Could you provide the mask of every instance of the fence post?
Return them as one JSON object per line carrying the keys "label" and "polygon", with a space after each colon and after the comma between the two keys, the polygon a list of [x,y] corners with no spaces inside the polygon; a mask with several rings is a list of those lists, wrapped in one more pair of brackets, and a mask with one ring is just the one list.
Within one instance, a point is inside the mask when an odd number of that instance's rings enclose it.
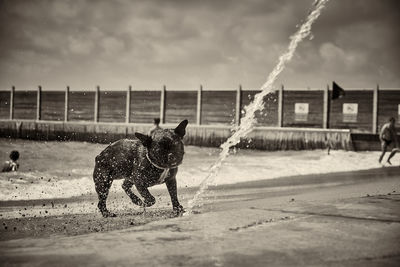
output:
{"label": "fence post", "polygon": [[94,113],[94,122],[96,122],[97,123],[99,119],[99,100],[100,90],[100,86],[97,86],[96,89],[95,94]]}
{"label": "fence post", "polygon": [[373,106],[372,123],[372,133],[375,134],[377,133],[377,129],[378,113],[378,101],[379,87],[379,83],[375,89],[374,87],[373,94]]}
{"label": "fence post", "polygon": [[39,84],[37,91],[37,99],[36,114],[36,118],[37,120],[41,120],[41,94],[42,88]]}
{"label": "fence post", "polygon": [[327,85],[323,92],[323,129],[325,129],[329,128],[328,121],[329,115],[329,85]]}
{"label": "fence post", "polygon": [[69,86],[66,86],[65,93],[65,98],[64,115],[64,121],[66,122],[68,121],[68,117],[69,101],[69,90],[70,90]]}
{"label": "fence post", "polygon": [[166,90],[166,86],[164,85],[161,91],[160,104],[160,120],[161,124],[164,124],[165,122],[165,98]]}
{"label": "fence post", "polygon": [[202,104],[202,92],[203,88],[201,84],[197,92],[197,112],[196,116],[197,115],[196,119],[197,125],[201,125],[201,120]]}
{"label": "fence post", "polygon": [[238,126],[240,125],[241,113],[241,97],[242,87],[240,84],[239,86],[236,93],[236,106],[235,121],[235,125]]}
{"label": "fence post", "polygon": [[13,120],[14,116],[14,100],[15,90],[15,86],[13,86],[11,87],[10,96],[10,105],[9,109],[10,107],[9,119],[12,120]]}
{"label": "fence post", "polygon": [[130,84],[127,90],[126,101],[126,110],[125,123],[129,123],[130,121],[130,112],[131,108],[130,110],[131,94],[132,87]]}
{"label": "fence post", "polygon": [[278,99],[278,127],[282,127],[283,125],[283,95],[284,85],[282,85],[279,90]]}

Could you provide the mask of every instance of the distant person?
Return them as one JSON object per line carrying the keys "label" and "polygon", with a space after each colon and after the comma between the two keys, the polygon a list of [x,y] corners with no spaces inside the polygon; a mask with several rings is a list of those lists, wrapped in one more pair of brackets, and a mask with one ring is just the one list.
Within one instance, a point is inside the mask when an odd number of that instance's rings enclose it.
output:
{"label": "distant person", "polygon": [[388,148],[388,147],[392,147],[392,151],[387,160],[387,163],[391,164],[390,160],[396,153],[400,151],[398,143],[396,130],[395,127],[395,118],[391,117],[389,120],[389,122],[383,125],[379,136],[381,142],[381,146],[382,152],[379,158],[379,162],[380,164],[382,160]]}
{"label": "distant person", "polygon": [[154,118],[154,124],[152,128],[150,130],[148,134],[149,136],[153,136],[152,135],[156,130],[161,129],[163,129],[159,126],[160,122],[160,119],[158,118]]}
{"label": "distant person", "polygon": [[19,163],[17,161],[19,158],[19,152],[15,150],[11,152],[9,156],[10,158],[10,160],[5,161],[3,165],[2,172],[6,172],[17,171],[19,167]]}

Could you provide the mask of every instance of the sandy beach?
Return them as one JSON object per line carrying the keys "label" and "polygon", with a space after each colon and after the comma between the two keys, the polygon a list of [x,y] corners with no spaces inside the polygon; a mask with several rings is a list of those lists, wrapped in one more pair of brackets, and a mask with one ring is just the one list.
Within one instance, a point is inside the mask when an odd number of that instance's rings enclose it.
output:
{"label": "sandy beach", "polygon": [[[121,181],[114,181],[108,200],[108,208],[117,214],[117,218],[103,218],[97,210],[97,200],[91,176],[94,156],[104,149],[105,145],[80,142],[39,142],[24,140],[0,139],[2,160],[6,159],[7,151],[18,149],[21,154],[21,168],[17,173],[0,173],[0,261],[2,266],[237,266],[356,266],[398,266],[400,259],[400,168],[396,166],[383,168],[377,164],[378,152],[361,152],[331,151],[330,156],[323,150],[307,151],[286,151],[274,152],[241,150],[234,154],[225,162],[216,178],[189,215],[178,216],[173,213],[168,192],[163,184],[149,189],[156,198],[156,204],[145,210],[132,204],[121,188]],[[178,172],[178,196],[182,205],[186,208],[198,189],[198,185],[206,175],[209,167],[218,157],[219,149],[192,147],[186,148],[185,160]]]}
{"label": "sandy beach", "polygon": [[[217,186],[210,189],[201,207],[196,207],[193,214],[175,217],[170,208],[166,190],[159,189],[156,194],[160,200],[155,206],[146,210],[133,206],[123,194],[115,194],[109,201],[111,209],[116,210],[118,218],[102,218],[95,208],[95,195],[63,199],[12,201],[1,202],[1,227],[0,258],[3,266],[137,266],[264,266],[268,265],[293,266],[398,266],[400,259],[400,173],[398,166],[364,171],[333,173],[318,177],[320,175],[308,175]],[[190,198],[196,190],[191,188],[179,191],[181,198]]]}

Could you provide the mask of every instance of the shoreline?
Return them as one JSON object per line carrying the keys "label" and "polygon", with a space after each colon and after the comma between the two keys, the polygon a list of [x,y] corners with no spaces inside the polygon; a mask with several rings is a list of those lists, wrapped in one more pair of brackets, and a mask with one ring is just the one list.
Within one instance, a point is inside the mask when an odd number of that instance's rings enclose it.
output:
{"label": "shoreline", "polygon": [[[397,176],[400,170],[398,166],[392,166],[388,167],[374,168],[363,170],[322,173],[316,174],[296,175],[249,181],[240,182],[217,185],[211,185],[207,188],[214,191],[223,190],[246,189],[270,187],[290,187],[300,185],[307,185],[331,183],[334,178],[335,182],[346,183],[356,182],[362,180],[373,180],[375,176],[386,178]],[[0,214],[1,212],[1,208],[11,206],[40,205],[44,203],[51,204],[52,201],[54,204],[65,203],[69,203],[79,201],[97,200],[97,195],[94,193],[87,193],[81,196],[77,196],[58,198],[52,198],[12,200],[0,200]],[[178,187],[178,192],[184,192],[185,195],[195,193],[199,188],[199,186],[189,186],[185,187]],[[166,192],[166,188],[163,183],[155,188],[150,187],[149,189],[155,196]],[[122,189],[117,192],[110,192],[110,196],[112,194],[120,196],[126,196]]]}
{"label": "shoreline", "polygon": [[[95,192],[92,178],[94,159],[97,154],[104,149],[105,145],[74,142],[39,142],[23,140],[14,140],[10,143],[0,139],[0,146],[5,146],[1,153],[4,160],[8,157],[5,151],[19,150],[21,154],[20,170],[16,173],[0,173],[0,199],[7,200],[68,198]],[[224,163],[218,175],[215,180],[215,184],[242,184],[239,186],[247,186],[245,182],[266,179],[276,180],[275,178],[290,180],[286,177],[314,174],[318,177],[324,177],[330,173],[372,169],[381,167],[377,161],[379,152],[361,152],[331,151],[330,156],[323,150],[303,151],[283,151],[275,152],[240,150],[239,154],[234,152]],[[178,187],[182,190],[199,185],[205,177],[211,165],[218,159],[219,149],[202,148],[189,146],[185,150],[185,159],[179,170],[177,177]],[[111,188],[111,192],[120,192],[121,180],[116,180]],[[159,190],[156,186],[150,190]],[[292,179],[291,183],[297,179]]]}
{"label": "shoreline", "polygon": [[[119,230],[139,225],[143,225],[153,221],[162,220],[176,217],[172,210],[168,193],[166,189],[157,188],[156,190],[150,190],[157,200],[155,205],[145,210],[131,203],[129,199],[123,191],[110,193],[108,201],[108,207],[117,213],[117,218],[102,218],[97,208],[97,195],[91,194],[71,198],[0,201],[0,241],[30,237],[45,237],[55,234],[63,236],[77,235],[103,231]],[[203,200],[202,207],[195,207],[194,212],[207,210],[215,204],[227,202],[236,202],[272,198],[286,194],[291,201],[290,195],[294,196],[303,192],[310,192],[341,187],[353,187],[358,185],[373,184],[396,180],[400,176],[398,167],[390,167],[350,172],[331,173],[323,175],[310,175],[294,176],[215,186],[210,187]],[[182,205],[186,207],[188,201],[197,191],[198,187],[191,187],[178,189],[178,196]],[[376,196],[378,194],[372,191],[358,197]],[[67,221],[66,225],[58,227],[56,223]],[[386,193],[393,194],[400,192],[400,188]]]}

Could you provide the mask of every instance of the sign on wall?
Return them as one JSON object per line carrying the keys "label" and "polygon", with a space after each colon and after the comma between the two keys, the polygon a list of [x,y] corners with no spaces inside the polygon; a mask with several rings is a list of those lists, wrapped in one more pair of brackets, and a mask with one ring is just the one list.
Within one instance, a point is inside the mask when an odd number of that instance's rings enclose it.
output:
{"label": "sign on wall", "polygon": [[343,122],[357,122],[358,108],[358,103],[343,103]]}
{"label": "sign on wall", "polygon": [[308,119],[309,108],[309,104],[307,103],[295,103],[295,121],[307,121]]}

